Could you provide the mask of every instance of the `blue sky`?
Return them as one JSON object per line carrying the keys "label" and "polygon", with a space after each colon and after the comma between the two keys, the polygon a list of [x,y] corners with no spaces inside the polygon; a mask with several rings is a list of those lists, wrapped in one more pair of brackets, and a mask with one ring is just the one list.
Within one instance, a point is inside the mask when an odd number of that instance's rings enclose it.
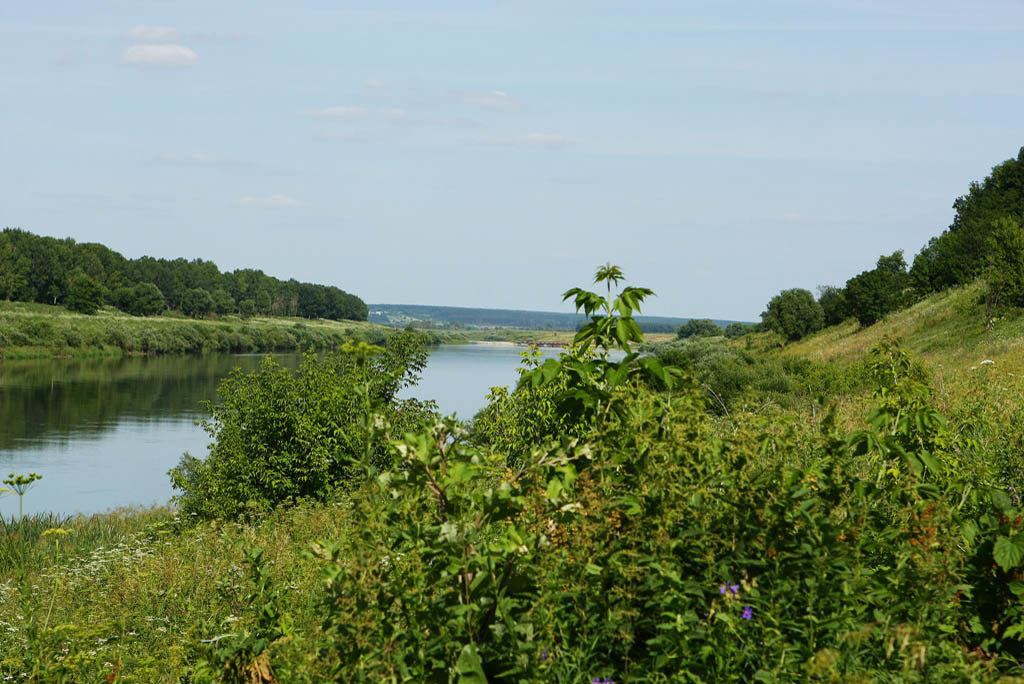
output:
{"label": "blue sky", "polygon": [[691,1],[345,2],[97,1],[6,2],[0,8],[0,222],[41,234],[101,242],[127,255],[213,259],[223,270],[254,266],[276,276],[338,285],[372,302],[564,310],[559,294],[589,281],[597,263],[619,263],[634,283],[657,291],[645,313],[756,320],[769,298],[783,288],[839,284],[898,248],[912,256],[950,223],[953,199],[1024,144],[1024,3],[995,0],[973,3],[945,0]]}

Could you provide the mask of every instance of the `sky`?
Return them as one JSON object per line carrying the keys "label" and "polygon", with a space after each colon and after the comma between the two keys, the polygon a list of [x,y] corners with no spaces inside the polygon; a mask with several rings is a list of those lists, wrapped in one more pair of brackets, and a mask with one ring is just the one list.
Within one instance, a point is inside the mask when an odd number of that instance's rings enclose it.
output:
{"label": "sky", "polygon": [[0,4],[0,225],[106,245],[129,257],[203,258],[225,270],[252,267],[278,277],[336,285],[371,302],[567,311],[560,293],[590,283],[597,264],[620,264],[631,284],[654,289],[644,314],[757,321],[768,300],[784,288],[839,285],[899,248],[912,256],[950,224],[953,200],[1024,144],[1024,3],[1019,0],[702,0],[569,0],[365,2],[9,0]]}

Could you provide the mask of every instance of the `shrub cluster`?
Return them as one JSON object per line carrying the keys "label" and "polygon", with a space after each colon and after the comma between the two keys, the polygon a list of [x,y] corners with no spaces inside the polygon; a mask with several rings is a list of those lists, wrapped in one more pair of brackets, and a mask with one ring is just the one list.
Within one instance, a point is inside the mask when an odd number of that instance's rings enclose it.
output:
{"label": "shrub cluster", "polygon": [[388,457],[370,417],[375,415],[398,431],[410,430],[434,416],[434,404],[395,398],[398,390],[415,382],[427,359],[426,338],[408,330],[392,336],[380,354],[367,345],[348,345],[322,359],[309,354],[295,375],[267,356],[257,372],[246,374],[237,369],[218,387],[219,402],[207,404],[212,416],[204,425],[214,441],[205,460],[186,455],[170,474],[173,486],[182,493],[175,499],[183,513],[205,517],[234,518],[244,511],[268,512],[284,501],[305,498],[326,502],[350,481],[354,464],[368,457],[378,466]]}

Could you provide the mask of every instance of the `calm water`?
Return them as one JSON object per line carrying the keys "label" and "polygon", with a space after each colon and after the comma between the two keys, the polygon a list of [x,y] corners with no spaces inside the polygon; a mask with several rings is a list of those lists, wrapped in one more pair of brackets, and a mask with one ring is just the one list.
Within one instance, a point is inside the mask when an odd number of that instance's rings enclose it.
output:
{"label": "calm water", "polygon": [[[26,512],[50,511],[92,513],[122,506],[165,503],[173,494],[166,474],[186,450],[194,455],[205,455],[209,438],[195,422],[205,416],[199,402],[216,397],[216,385],[233,367],[256,368],[260,355],[213,355],[201,357],[165,357],[78,361],[74,360],[10,361],[0,364],[0,474],[37,472],[45,475],[24,498]],[[485,404],[489,387],[516,383],[521,347],[466,345],[434,348],[419,386],[405,390],[401,396],[436,400],[442,412],[468,419]],[[17,496],[0,497],[0,513],[7,517],[17,513]],[[300,361],[300,355],[274,355],[280,364],[294,369]]]}

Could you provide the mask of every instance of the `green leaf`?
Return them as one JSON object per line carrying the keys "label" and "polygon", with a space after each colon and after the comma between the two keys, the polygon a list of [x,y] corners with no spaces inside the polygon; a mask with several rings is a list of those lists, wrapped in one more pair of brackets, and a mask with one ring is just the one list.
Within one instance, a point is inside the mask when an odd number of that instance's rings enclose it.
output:
{"label": "green leaf", "polygon": [[1003,636],[1005,638],[1019,637],[1024,631],[1024,624],[1019,623],[1011,626],[1004,631]]}
{"label": "green leaf", "polygon": [[995,560],[1004,571],[1008,571],[1013,568],[1017,567],[1022,559],[1024,559],[1024,545],[1016,543],[1008,537],[1004,536],[999,536],[996,541],[993,550],[993,556]]}
{"label": "green leaf", "polygon": [[458,675],[457,684],[487,684],[487,679],[482,668],[482,660],[476,648],[475,644],[466,644],[462,649],[456,664],[456,670]]}

